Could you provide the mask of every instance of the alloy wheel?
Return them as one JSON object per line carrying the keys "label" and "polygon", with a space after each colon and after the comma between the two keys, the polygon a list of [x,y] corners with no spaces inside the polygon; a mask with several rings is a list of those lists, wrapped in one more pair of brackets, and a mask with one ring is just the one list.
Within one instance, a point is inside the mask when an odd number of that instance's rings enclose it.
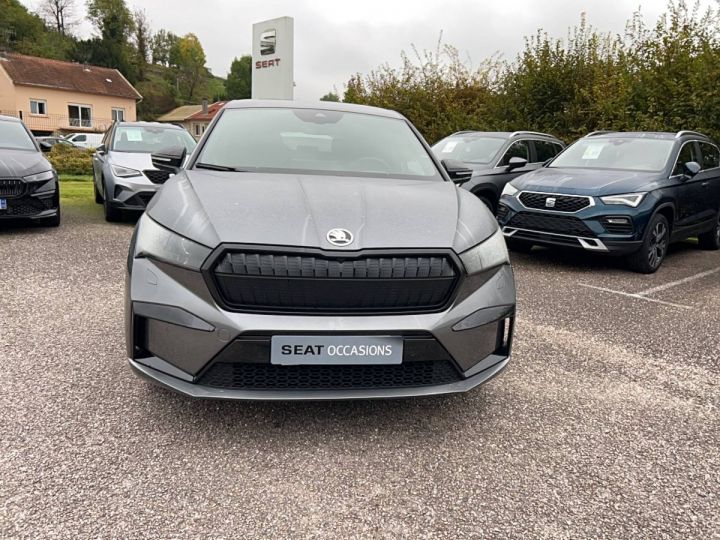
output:
{"label": "alloy wheel", "polygon": [[656,224],[651,233],[650,242],[648,248],[648,262],[652,268],[657,268],[661,263],[667,251],[668,243],[668,228],[664,221],[659,221]]}

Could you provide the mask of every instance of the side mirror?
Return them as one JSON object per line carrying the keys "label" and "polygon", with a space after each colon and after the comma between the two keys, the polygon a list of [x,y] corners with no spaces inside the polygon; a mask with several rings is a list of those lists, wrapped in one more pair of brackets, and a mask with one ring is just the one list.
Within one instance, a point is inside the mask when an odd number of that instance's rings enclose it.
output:
{"label": "side mirror", "polygon": [[39,144],[40,148],[43,153],[48,153],[52,151],[53,146],[49,143],[42,141]]}
{"label": "side mirror", "polygon": [[472,169],[468,168],[460,161],[449,159],[441,160],[441,163],[453,182],[457,184],[461,184],[470,179],[473,173]]}
{"label": "side mirror", "polygon": [[688,178],[692,178],[700,172],[702,168],[697,162],[691,161],[683,164],[683,170],[685,174]]}
{"label": "side mirror", "polygon": [[507,171],[512,171],[512,170],[525,167],[528,163],[527,159],[515,156],[516,157],[511,157],[508,163],[507,167]]}
{"label": "side mirror", "polygon": [[187,151],[187,149],[183,146],[177,146],[165,149],[152,154],[151,159],[153,166],[160,170],[167,171],[176,174],[182,167],[184,163]]}
{"label": "side mirror", "polygon": [[106,147],[103,143],[96,148],[96,152],[101,155],[105,154],[107,150],[106,151]]}

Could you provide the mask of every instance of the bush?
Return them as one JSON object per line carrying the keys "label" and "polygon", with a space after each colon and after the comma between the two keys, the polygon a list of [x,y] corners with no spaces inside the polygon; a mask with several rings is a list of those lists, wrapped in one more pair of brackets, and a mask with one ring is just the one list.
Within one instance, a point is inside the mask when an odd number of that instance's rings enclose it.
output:
{"label": "bush", "polygon": [[63,145],[57,144],[52,149],[47,155],[48,159],[60,175],[93,175],[92,156],[94,151],[90,149],[80,148],[74,148]]}
{"label": "bush", "polygon": [[439,45],[436,53],[417,53],[413,59],[403,53],[401,68],[382,66],[366,75],[356,74],[347,83],[344,101],[394,109],[406,115],[431,144],[458,130],[511,131],[527,129],[548,132],[570,141],[593,130],[658,131],[698,130],[720,139],[720,93],[716,90],[720,77],[720,8],[701,11],[698,4],[689,7],[685,0],[673,0],[655,25],[648,26],[639,11],[628,22],[624,36],[602,33],[588,24],[584,16],[565,39],[556,39],[541,31],[527,38],[522,52],[512,61],[500,61],[494,56],[475,69],[451,47]]}

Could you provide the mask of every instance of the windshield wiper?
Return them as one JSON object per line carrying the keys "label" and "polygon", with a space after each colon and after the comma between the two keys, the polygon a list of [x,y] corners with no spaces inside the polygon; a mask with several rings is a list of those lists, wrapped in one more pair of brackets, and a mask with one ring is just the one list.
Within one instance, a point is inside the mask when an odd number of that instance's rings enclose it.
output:
{"label": "windshield wiper", "polygon": [[210,170],[217,171],[242,172],[247,172],[247,171],[233,167],[229,166],[211,164],[207,163],[195,163],[194,168]]}

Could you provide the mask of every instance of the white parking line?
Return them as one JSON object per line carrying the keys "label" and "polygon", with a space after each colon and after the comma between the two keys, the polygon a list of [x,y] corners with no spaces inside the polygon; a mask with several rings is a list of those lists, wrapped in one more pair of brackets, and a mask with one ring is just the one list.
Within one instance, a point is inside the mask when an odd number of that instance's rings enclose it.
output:
{"label": "white parking line", "polygon": [[654,287],[637,293],[640,296],[645,296],[671,288],[680,285],[714,274],[720,272],[720,267],[706,271],[678,280]]}
{"label": "white parking line", "polygon": [[646,297],[639,294],[633,293],[629,293],[592,285],[580,283],[579,285],[588,288],[610,293],[654,303],[660,304],[683,309],[691,309],[691,307],[684,305],[667,302]]}

